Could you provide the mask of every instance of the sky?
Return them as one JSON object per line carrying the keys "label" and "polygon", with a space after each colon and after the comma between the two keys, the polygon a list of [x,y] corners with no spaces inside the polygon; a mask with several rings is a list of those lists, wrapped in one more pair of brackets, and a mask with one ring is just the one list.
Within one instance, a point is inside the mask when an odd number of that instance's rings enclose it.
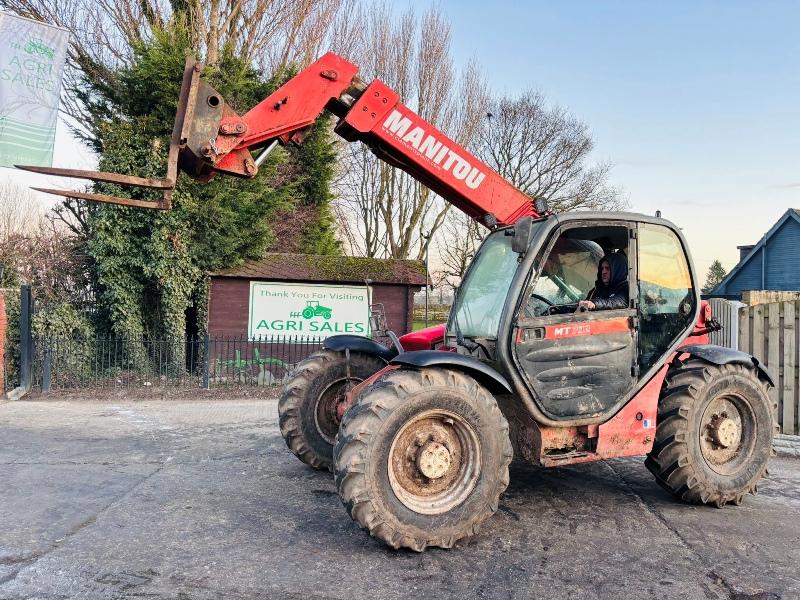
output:
{"label": "sky", "polygon": [[[452,23],[452,44],[457,65],[476,59],[495,93],[513,95],[532,87],[588,124],[596,142],[593,159],[612,161],[611,183],[624,187],[633,211],[652,215],[657,210],[684,230],[699,274],[703,276],[713,260],[719,259],[728,270],[738,262],[737,245],[756,243],[786,210],[800,205],[800,2],[684,1],[509,1],[444,0],[438,6]],[[412,6],[421,12],[429,4],[419,1]]]}
{"label": "sky", "polygon": [[[738,262],[737,245],[755,244],[789,207],[800,208],[800,41],[800,2],[686,1],[530,1],[442,0],[436,5],[452,23],[452,46],[457,65],[474,59],[481,65],[487,81],[495,93],[512,95],[533,87],[589,125],[596,143],[593,160],[612,161],[611,183],[623,187],[633,211],[652,214],[657,210],[684,230],[699,274],[702,278],[713,260],[720,259],[728,270]],[[93,168],[92,156],[71,139],[63,121],[58,128],[54,166]],[[59,187],[65,181],[0,170],[0,180],[13,175],[21,184]],[[420,14],[432,4],[425,0],[414,0],[411,4]],[[399,13],[409,4],[395,3]]]}

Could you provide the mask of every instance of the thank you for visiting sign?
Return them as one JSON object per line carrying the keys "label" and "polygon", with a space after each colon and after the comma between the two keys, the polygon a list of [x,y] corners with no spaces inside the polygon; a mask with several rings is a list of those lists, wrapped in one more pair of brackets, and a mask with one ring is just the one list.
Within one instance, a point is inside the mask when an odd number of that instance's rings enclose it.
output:
{"label": "thank you for visiting sign", "polygon": [[339,334],[369,335],[370,295],[367,286],[352,286],[313,284],[300,284],[250,281],[249,338],[271,341],[288,336],[300,338],[323,338]]}
{"label": "thank you for visiting sign", "polygon": [[16,164],[51,166],[54,145],[62,75],[65,62],[69,36],[67,31],[41,22],[22,18],[6,13],[0,13],[0,166],[10,167]]}

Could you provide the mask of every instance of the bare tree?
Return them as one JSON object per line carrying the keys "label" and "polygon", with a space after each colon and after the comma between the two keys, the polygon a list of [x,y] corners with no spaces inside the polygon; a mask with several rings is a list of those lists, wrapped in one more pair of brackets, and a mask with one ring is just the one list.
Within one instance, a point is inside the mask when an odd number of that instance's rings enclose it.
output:
{"label": "bare tree", "polygon": [[440,232],[437,242],[440,265],[438,279],[441,284],[445,284],[453,290],[459,284],[479,247],[487,230],[463,213],[454,210],[449,213]]}
{"label": "bare tree", "polygon": [[0,240],[6,240],[18,235],[25,235],[38,230],[40,226],[45,220],[44,211],[37,197],[30,190],[7,180],[0,183]]}
{"label": "bare tree", "polygon": [[53,207],[48,216],[57,228],[62,228],[66,231],[86,244],[91,236],[91,225],[90,216],[93,211],[97,210],[97,206],[95,203],[78,200],[70,198],[66,198]]}
{"label": "bare tree", "polygon": [[102,85],[113,86],[116,69],[131,65],[135,46],[150,39],[155,31],[162,30],[173,20],[179,20],[186,28],[199,59],[215,65],[226,50],[272,74],[281,75],[290,65],[302,68],[314,60],[324,48],[349,45],[357,30],[352,22],[345,19],[353,10],[354,0],[196,0],[177,2],[162,0],[0,0],[0,7],[16,14],[64,27],[70,31],[70,37],[62,109],[84,127],[89,117],[86,113],[83,77]]}
{"label": "bare tree", "polygon": [[616,210],[625,207],[627,203],[620,189],[610,185],[608,179],[610,164],[605,161],[590,165],[590,154],[594,145],[588,126],[559,107],[549,107],[541,93],[529,90],[516,97],[493,98],[479,135],[478,152],[483,160],[522,191],[533,197],[546,199],[553,211],[560,212],[578,209]]}
{"label": "bare tree", "polygon": [[0,241],[0,260],[10,272],[4,275],[4,281],[11,281],[15,280],[29,284],[36,288],[37,299],[45,302],[70,299],[83,299],[88,293],[87,276],[85,266],[85,256],[80,253],[78,240],[54,225],[52,221],[46,219],[40,222],[37,230],[14,234]]}
{"label": "bare tree", "polygon": [[[477,67],[470,63],[459,75],[454,67],[450,49],[450,26],[438,11],[431,9],[419,19],[410,9],[395,20],[384,4],[372,4],[355,19],[364,24],[357,44],[344,51],[360,68],[363,79],[379,78],[400,95],[402,102],[462,145],[468,145],[476,134],[488,96]],[[335,209],[342,225],[342,233],[352,252],[369,256],[422,259],[424,252],[423,234],[432,234],[441,226],[450,207],[428,189],[408,175],[380,160],[362,145],[351,144],[342,148],[341,173],[337,187],[338,199]]]}
{"label": "bare tree", "polygon": [[37,197],[27,189],[8,181],[0,184],[0,264],[4,265],[3,283],[25,282],[37,287],[37,298],[48,299],[68,296],[79,289],[85,289],[85,277],[84,258],[80,252],[80,241],[46,215]]}

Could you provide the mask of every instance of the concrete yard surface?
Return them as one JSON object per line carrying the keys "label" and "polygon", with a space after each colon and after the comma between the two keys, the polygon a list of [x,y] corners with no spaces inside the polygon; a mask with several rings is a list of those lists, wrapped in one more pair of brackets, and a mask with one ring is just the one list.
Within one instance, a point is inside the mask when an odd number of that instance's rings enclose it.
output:
{"label": "concrete yard surface", "polygon": [[800,599],[800,459],[775,458],[757,496],[747,498],[743,506],[719,509],[680,504],[657,486],[639,458],[546,470],[516,461],[512,464],[511,483],[496,515],[487,521],[479,534],[449,550],[432,549],[422,554],[388,549],[359,529],[342,508],[329,473],[312,471],[289,453],[278,431],[276,399],[176,401],[24,401],[0,403],[0,598],[274,598],[278,599],[501,598],[609,598]]}

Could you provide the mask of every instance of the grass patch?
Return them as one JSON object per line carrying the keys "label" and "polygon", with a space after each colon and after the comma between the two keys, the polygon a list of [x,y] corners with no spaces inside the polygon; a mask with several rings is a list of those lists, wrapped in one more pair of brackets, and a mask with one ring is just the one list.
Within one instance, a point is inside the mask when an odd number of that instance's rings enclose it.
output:
{"label": "grass patch", "polygon": [[[412,331],[420,330],[426,328],[425,321],[423,320],[414,320],[413,322]],[[436,321],[429,319],[428,323],[428,327],[445,323],[445,321]]]}

